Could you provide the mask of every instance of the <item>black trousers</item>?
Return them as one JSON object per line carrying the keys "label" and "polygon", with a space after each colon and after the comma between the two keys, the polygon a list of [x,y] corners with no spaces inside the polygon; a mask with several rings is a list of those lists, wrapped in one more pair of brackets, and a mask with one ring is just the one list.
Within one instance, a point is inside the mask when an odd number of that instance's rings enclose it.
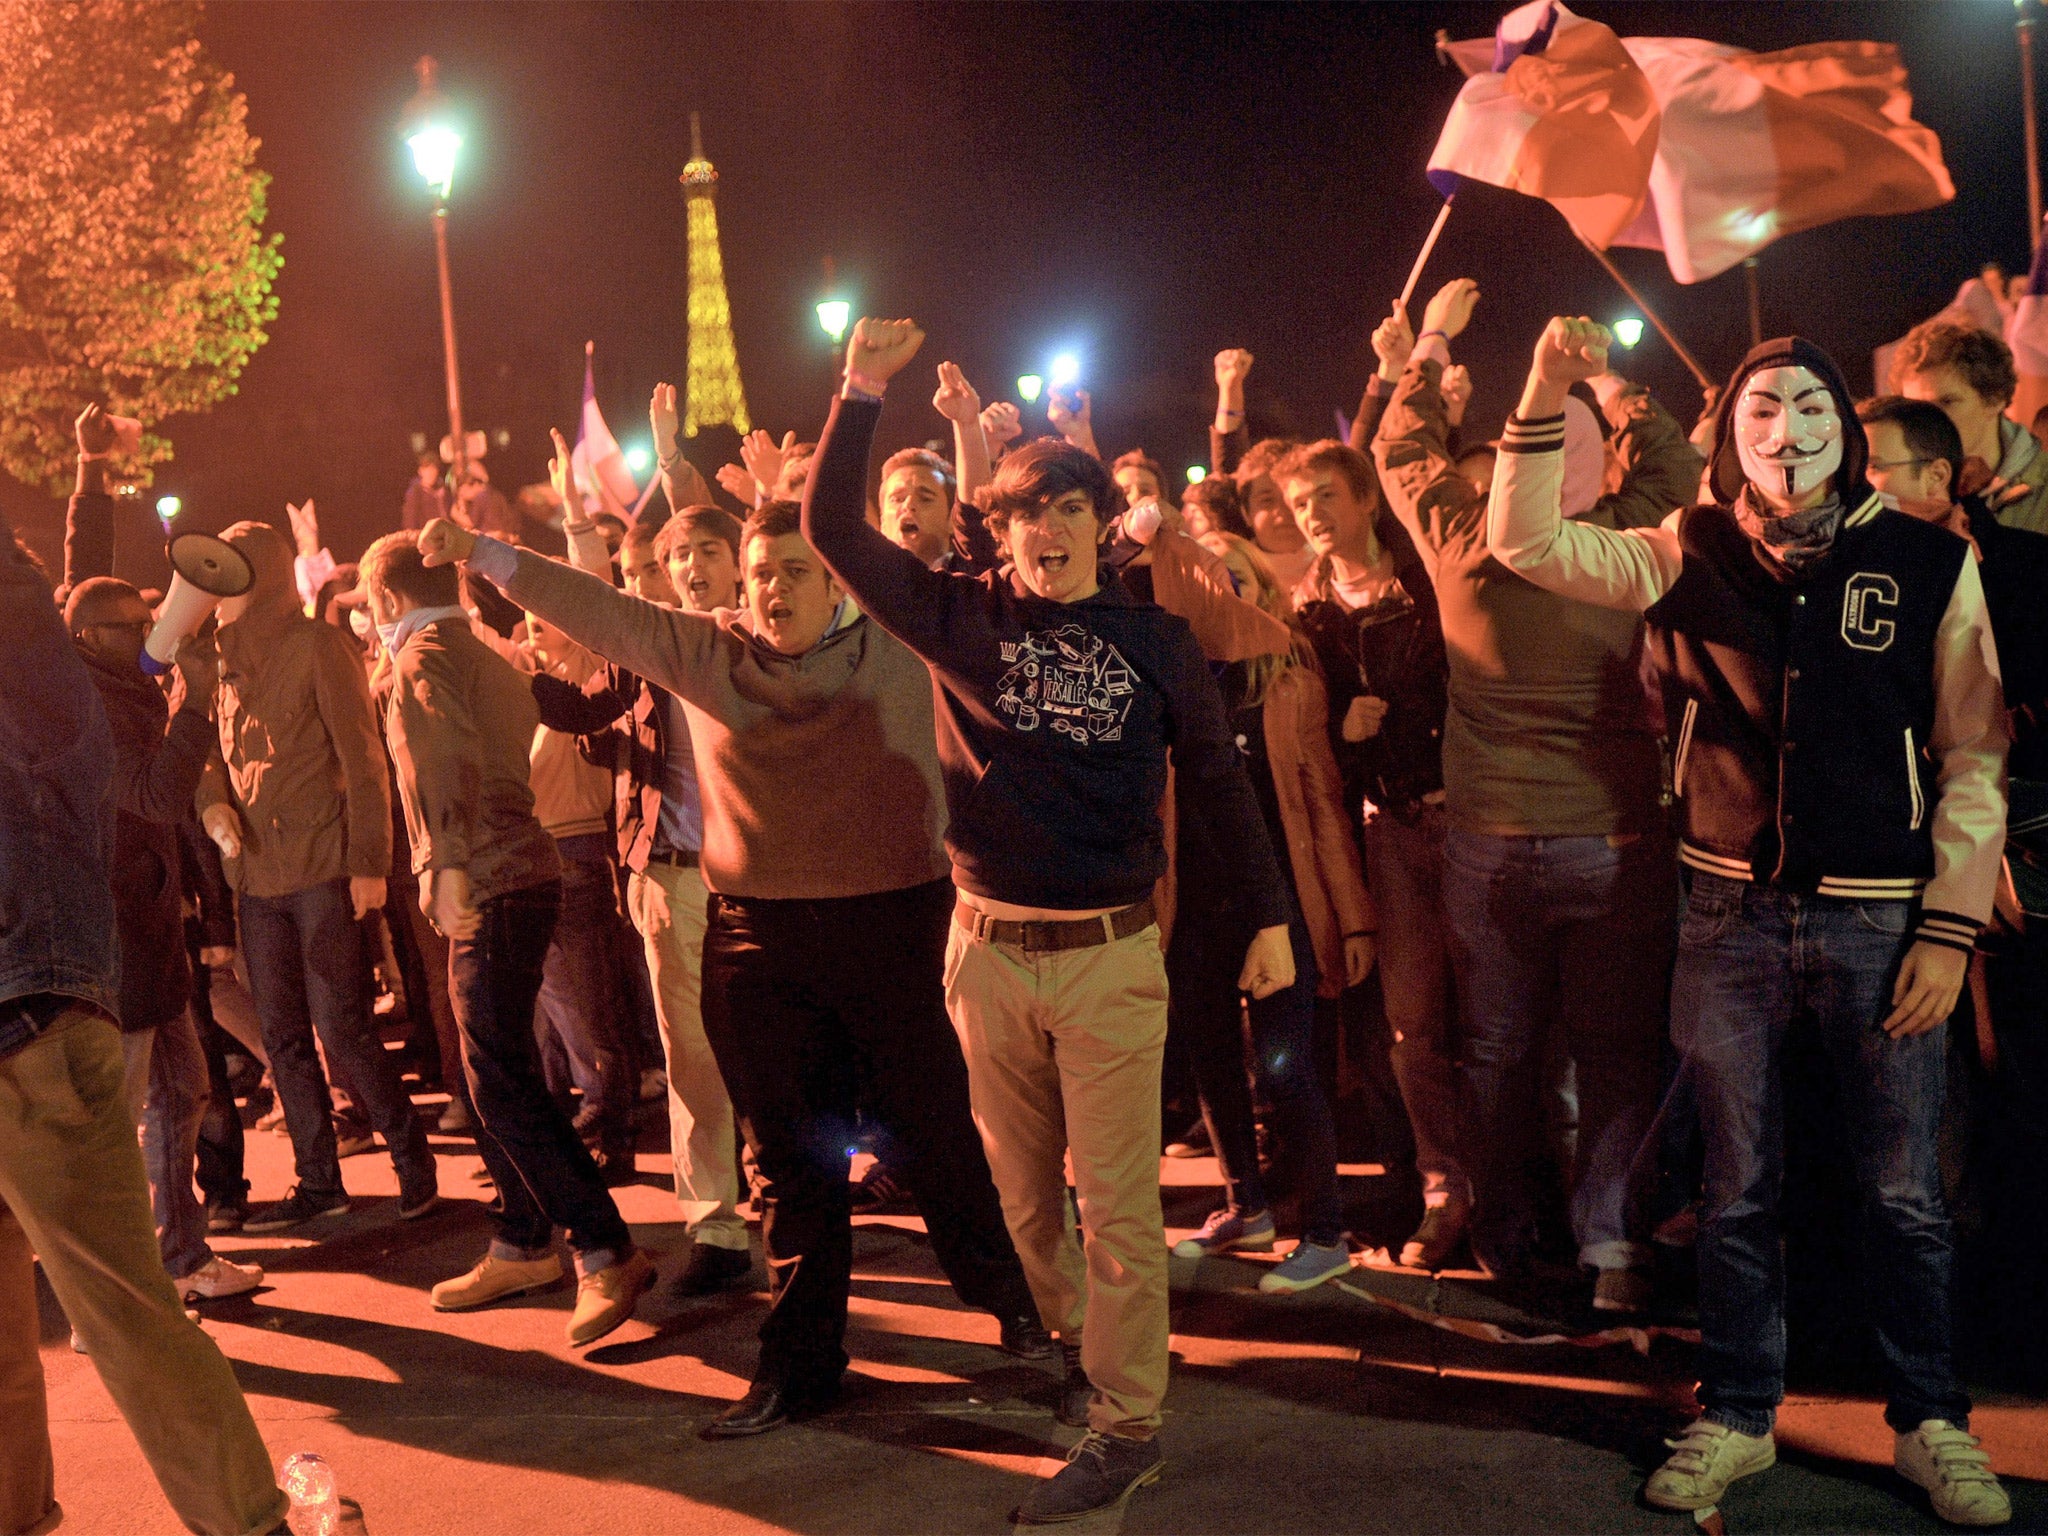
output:
{"label": "black trousers", "polygon": [[710,899],[703,968],[704,1026],[763,1182],[764,1240],[775,1294],[754,1379],[820,1387],[836,1382],[848,1359],[843,1346],[852,1257],[849,1168],[857,1105],[885,1127],[902,1159],[893,1164],[916,1196],[941,1266],[962,1302],[1006,1317],[1035,1313],[970,1112],[966,1066],[944,1007],[942,972],[954,888],[943,880],[904,890],[833,900]]}
{"label": "black trousers", "polygon": [[581,1271],[589,1274],[629,1255],[633,1247],[628,1231],[586,1148],[546,1088],[533,1024],[544,963],[561,904],[561,883],[553,880],[480,902],[481,925],[473,937],[450,942],[450,995],[461,1037],[464,1068],[481,1127],[477,1147],[499,1193],[490,1210],[499,1242],[528,1254],[549,1247],[554,1226],[564,1227]]}

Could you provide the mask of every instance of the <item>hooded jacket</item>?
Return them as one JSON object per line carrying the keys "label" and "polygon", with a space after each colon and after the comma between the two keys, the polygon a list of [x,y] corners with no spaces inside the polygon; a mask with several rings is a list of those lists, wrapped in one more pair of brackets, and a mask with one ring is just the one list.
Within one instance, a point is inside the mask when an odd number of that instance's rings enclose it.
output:
{"label": "hooded jacket", "polygon": [[218,629],[223,674],[217,697],[218,751],[199,786],[198,809],[226,803],[240,821],[241,852],[223,863],[231,885],[241,894],[276,898],[343,877],[387,877],[392,866],[389,780],[360,650],[346,630],[305,617],[295,590],[292,546],[269,524],[242,521],[221,535],[250,561],[255,578],[246,612]]}
{"label": "hooded jacket", "polygon": [[[1966,544],[1944,530],[1883,509],[1864,481],[1868,445],[1838,368],[1810,342],[1786,337],[1755,348],[1730,380],[1716,418],[1709,482],[1720,502],[1681,509],[1657,528],[1619,532],[1563,521],[1558,513],[1559,458],[1541,422],[1514,421],[1501,456],[1489,516],[1489,547],[1497,558],[1540,586],[1596,604],[1645,612],[1650,656],[1662,682],[1684,830],[1681,858],[1697,872],[1859,902],[1920,900],[1916,938],[1967,950],[1990,913],[2004,831],[2006,732],[1998,669],[1982,587]],[[1737,400],[1753,372],[1785,364],[1809,367],[1838,393],[1844,456],[1833,483],[1846,512],[1830,549],[1796,574],[1760,553],[1728,505],[1745,484],[1732,429]]]}

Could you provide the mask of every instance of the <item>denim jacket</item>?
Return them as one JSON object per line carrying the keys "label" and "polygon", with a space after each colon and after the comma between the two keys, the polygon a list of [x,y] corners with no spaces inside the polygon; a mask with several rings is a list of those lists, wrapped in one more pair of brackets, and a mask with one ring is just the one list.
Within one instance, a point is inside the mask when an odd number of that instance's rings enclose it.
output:
{"label": "denim jacket", "polygon": [[108,719],[81,657],[66,635],[47,580],[17,553],[11,531],[0,521],[0,698],[0,1006],[46,993],[73,997],[118,1018],[118,958],[107,860],[113,833],[113,808],[109,793],[114,749]]}

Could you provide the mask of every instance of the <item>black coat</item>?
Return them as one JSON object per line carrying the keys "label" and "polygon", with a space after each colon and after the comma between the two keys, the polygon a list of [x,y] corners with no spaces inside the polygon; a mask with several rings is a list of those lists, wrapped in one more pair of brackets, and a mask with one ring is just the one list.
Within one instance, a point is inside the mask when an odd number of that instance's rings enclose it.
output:
{"label": "black coat", "polygon": [[155,1028],[177,1016],[190,1002],[191,976],[184,935],[179,823],[193,815],[194,796],[214,738],[214,724],[198,709],[180,709],[173,717],[160,687],[138,669],[130,671],[87,656],[87,667],[104,705],[114,739],[114,772],[110,796],[116,812],[111,878],[120,958],[120,1015],[124,1032]]}

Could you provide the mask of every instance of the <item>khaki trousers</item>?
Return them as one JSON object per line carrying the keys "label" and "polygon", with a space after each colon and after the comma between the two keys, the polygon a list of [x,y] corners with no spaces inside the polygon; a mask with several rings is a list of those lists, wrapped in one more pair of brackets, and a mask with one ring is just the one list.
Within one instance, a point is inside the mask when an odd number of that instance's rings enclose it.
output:
{"label": "khaki trousers", "polygon": [[[1167,981],[1156,925],[1120,941],[1080,950],[1041,953],[975,940],[956,922],[950,932],[945,973],[947,1004],[967,1062],[972,1106],[1011,1233],[1044,1324],[1081,1346],[1083,1367],[1094,1389],[1090,1428],[1141,1440],[1156,1432],[1168,1376],[1169,1285],[1159,1181],[1161,1063],[1167,1025]],[[1069,1153],[1080,1207],[1080,1241],[1076,1241],[1067,1194],[1066,1166]]]}
{"label": "khaki trousers", "polygon": [[677,1198],[702,1211],[688,1221],[695,1241],[715,1247],[744,1251],[748,1246],[747,1226],[737,1210],[739,1190],[735,1120],[727,1090],[702,1025],[701,1002],[707,892],[698,870],[651,862],[644,873],[631,874],[628,889],[629,915],[642,936],[654,994],[669,1086],[670,1135]]}
{"label": "khaki trousers", "polygon": [[65,1015],[28,1047],[0,1061],[0,1426],[0,1533],[26,1531],[52,1513],[53,1476],[40,1362],[32,1251],[178,1516],[190,1530],[212,1536],[269,1532],[289,1509],[234,1375],[214,1343],[188,1318],[160,1259],[134,1121],[123,1098],[123,1047],[114,1025],[82,1007]]}

